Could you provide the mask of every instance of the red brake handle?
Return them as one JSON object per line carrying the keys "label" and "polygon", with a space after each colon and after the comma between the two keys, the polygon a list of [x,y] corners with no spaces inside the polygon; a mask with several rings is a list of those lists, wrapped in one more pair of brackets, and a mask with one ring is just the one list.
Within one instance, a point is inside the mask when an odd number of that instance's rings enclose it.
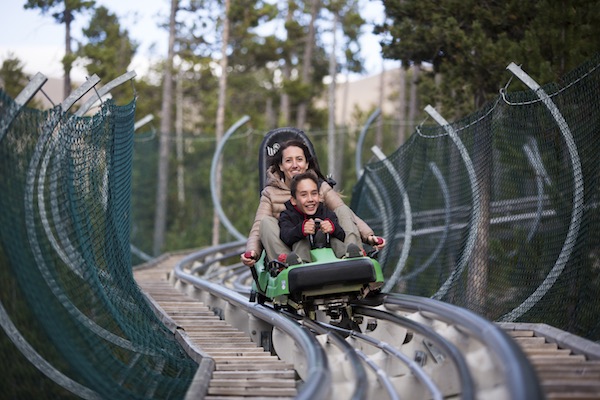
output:
{"label": "red brake handle", "polygon": [[253,259],[252,254],[252,252],[251,251],[247,251],[244,253],[244,257],[249,259]]}
{"label": "red brake handle", "polygon": [[384,239],[380,237],[376,237],[376,245],[381,245],[382,243],[383,245]]}

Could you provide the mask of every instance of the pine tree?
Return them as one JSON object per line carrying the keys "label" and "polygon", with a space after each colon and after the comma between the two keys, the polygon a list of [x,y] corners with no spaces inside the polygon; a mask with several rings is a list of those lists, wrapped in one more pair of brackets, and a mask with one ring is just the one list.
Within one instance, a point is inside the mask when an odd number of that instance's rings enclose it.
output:
{"label": "pine tree", "polygon": [[127,69],[131,62],[136,50],[137,45],[132,42],[126,29],[122,29],[117,16],[104,7],[98,7],[92,17],[88,26],[83,29],[83,34],[87,41],[78,51],[78,54],[86,60],[86,68],[89,75],[96,74],[104,81],[108,82],[118,77],[127,71]]}
{"label": "pine tree", "polygon": [[24,6],[25,9],[39,9],[42,14],[50,13],[57,23],[65,25],[65,54],[62,61],[64,70],[63,95],[65,98],[71,93],[71,84],[70,73],[72,65],[76,58],[76,54],[72,51],[71,25],[74,19],[76,13],[81,13],[95,6],[95,0],[28,0]]}

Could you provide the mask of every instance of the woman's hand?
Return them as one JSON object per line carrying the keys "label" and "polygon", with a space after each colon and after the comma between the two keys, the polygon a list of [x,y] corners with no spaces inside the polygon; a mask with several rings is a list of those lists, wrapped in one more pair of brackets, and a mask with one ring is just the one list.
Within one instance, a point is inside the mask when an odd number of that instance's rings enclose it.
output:
{"label": "woman's hand", "polygon": [[371,235],[367,238],[368,244],[372,245],[375,249],[380,250],[384,247],[385,247],[386,242],[384,238],[373,235]]}
{"label": "woman's hand", "polygon": [[253,250],[249,251],[244,252],[246,253],[241,254],[241,260],[243,264],[249,267],[253,267],[256,262],[256,252]]}

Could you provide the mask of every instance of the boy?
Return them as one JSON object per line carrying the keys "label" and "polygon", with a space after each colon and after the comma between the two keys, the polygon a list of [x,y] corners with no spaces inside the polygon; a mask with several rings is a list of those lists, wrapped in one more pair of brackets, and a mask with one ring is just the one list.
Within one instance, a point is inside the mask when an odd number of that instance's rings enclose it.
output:
{"label": "boy", "polygon": [[345,256],[358,256],[362,254],[346,254],[346,249],[343,242],[346,236],[344,231],[339,224],[336,214],[330,210],[320,201],[317,176],[309,171],[295,176],[290,183],[291,197],[285,204],[286,209],[279,216],[280,238],[301,260],[287,260],[288,264],[293,264],[304,261],[311,262],[310,251],[309,235],[316,235],[318,231],[324,234],[329,234],[331,247],[338,258]]}

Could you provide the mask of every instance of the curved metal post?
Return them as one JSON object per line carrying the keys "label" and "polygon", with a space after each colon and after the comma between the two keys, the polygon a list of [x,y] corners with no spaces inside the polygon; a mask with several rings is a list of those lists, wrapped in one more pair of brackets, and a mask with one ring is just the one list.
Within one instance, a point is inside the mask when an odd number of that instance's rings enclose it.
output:
{"label": "curved metal post", "polygon": [[392,164],[378,147],[374,146],[371,149],[373,152],[384,164],[393,178],[401,194],[403,202],[403,207],[406,218],[405,229],[405,238],[398,262],[391,277],[385,284],[382,290],[385,292],[389,291],[395,286],[406,263],[410,249],[412,240],[412,212],[409,197],[402,180]]}
{"label": "curved metal post", "polygon": [[93,97],[87,100],[79,109],[74,115],[81,117],[98,101],[102,101],[102,97],[109,93],[113,89],[118,86],[132,79],[136,76],[136,71],[130,71],[122,75],[109,82],[97,91],[98,98]]}
{"label": "curved metal post", "polygon": [[0,116],[0,142],[2,140],[12,122],[17,116],[21,110],[33,97],[41,88],[47,80],[47,77],[38,72],[30,81],[26,86],[17,96],[14,100],[14,104],[6,110],[5,115]]}
{"label": "curved metal post", "polygon": [[381,114],[381,110],[378,108],[370,115],[362,129],[359,136],[356,148],[355,157],[355,167],[357,179],[359,179],[363,173],[362,168],[362,149],[365,137],[368,129],[377,117]]}
{"label": "curved metal post", "polygon": [[[50,232],[47,216],[45,212],[43,195],[44,189],[45,172],[56,143],[57,136],[64,127],[56,131],[56,127],[59,125],[60,121],[71,107],[78,100],[96,85],[100,80],[97,75],[93,75],[61,103],[60,108],[60,112],[57,111],[52,117],[47,120],[42,128],[42,133],[36,144],[33,155],[30,161],[27,174],[25,190],[25,199],[27,231],[31,248],[40,268],[45,265],[38,246],[37,236],[35,228],[34,215],[34,199],[36,187],[36,180],[41,185],[38,189],[38,202],[42,205],[40,209],[40,217],[46,233]],[[77,266],[72,266],[67,256],[58,245],[54,238],[54,236],[50,233],[48,238],[55,249],[66,264],[73,268],[74,272],[78,270]],[[66,127],[70,125],[74,119],[69,119],[66,123]],[[38,168],[41,168],[42,175],[37,178]]]}
{"label": "curved metal post", "polygon": [[140,128],[141,127],[150,122],[154,119],[154,115],[153,114],[149,114],[134,123],[134,132]]}
{"label": "curved metal post", "polygon": [[26,105],[41,88],[44,85],[48,78],[44,75],[39,72],[34,75],[30,81],[23,90],[19,93],[15,99],[15,103],[22,106]]}
{"label": "curved metal post", "polygon": [[[42,161],[39,175],[38,206],[42,223],[47,236],[54,249],[63,260],[76,274],[81,275],[80,267],[84,261],[83,258],[71,243],[70,239],[65,234],[65,229],[59,226],[55,229],[61,239],[62,246],[59,246],[52,232],[45,209],[44,190],[47,169],[52,157],[61,157],[54,153],[58,140],[58,134],[53,134],[49,139],[46,151]],[[100,99],[116,87],[134,78],[136,75],[135,71],[130,71],[111,81],[96,92]],[[59,132],[65,132],[71,123],[84,115],[98,99],[92,97],[85,102],[68,122]],[[58,202],[56,199],[57,190],[54,186],[50,192],[53,218],[55,223],[59,224],[64,223],[60,214]],[[91,80],[82,86],[81,95],[87,92],[100,80],[94,75]],[[105,169],[103,177],[103,185],[105,188],[108,184],[108,173]],[[107,204],[106,193],[108,191],[104,190],[105,195],[102,201],[106,209]],[[53,180],[52,185],[56,186],[57,182]],[[61,249],[66,248],[66,253]]]}
{"label": "curved metal post", "polygon": [[568,125],[557,106],[553,102],[545,91],[528,75],[518,66],[511,62],[507,68],[511,72],[536,93],[536,94],[548,109],[556,122],[566,143],[572,165],[572,169],[574,185],[572,215],[569,227],[563,246],[554,266],[542,283],[534,292],[517,307],[510,312],[501,317],[498,321],[505,322],[510,322],[514,321],[521,316],[536,304],[547,292],[551,288],[562,272],[573,250],[579,230],[581,222],[583,210],[584,193],[582,167],[575,141]]}
{"label": "curved metal post", "polygon": [[74,91],[61,103],[60,107],[63,112],[67,112],[73,105],[76,102],[95,86],[96,84],[100,82],[100,78],[95,74],[90,77],[78,88]]}
{"label": "curved metal post", "polygon": [[[365,182],[374,198],[374,203],[376,204],[379,211],[379,215],[381,215],[382,227],[382,236],[385,238],[389,238],[389,232],[392,232],[391,226],[393,219],[391,215],[388,214],[388,209],[385,204],[389,204],[389,201],[384,201],[381,191],[378,187],[376,180],[377,176],[373,177],[370,173],[366,178]],[[383,250],[379,257],[382,263],[385,263],[386,258],[389,251],[389,246],[385,246]]]}
{"label": "curved metal post", "polygon": [[240,119],[233,125],[229,129],[218,144],[212,159],[210,175],[210,183],[211,195],[215,209],[221,222],[231,234],[239,240],[247,240],[246,236],[242,235],[233,225],[224,213],[219,199],[216,192],[216,188],[215,184],[217,164],[225,144],[231,135],[242,125],[248,121],[250,117],[246,115]]}
{"label": "curved metal post", "polygon": [[471,216],[469,233],[464,251],[458,263],[457,267],[436,293],[431,297],[435,299],[440,299],[447,293],[452,283],[460,276],[470,260],[476,243],[478,228],[481,216],[479,189],[473,164],[471,159],[464,145],[454,130],[450,125],[432,106],[428,105],[425,110],[437,123],[443,127],[459,151],[467,170],[471,186],[473,211]]}

